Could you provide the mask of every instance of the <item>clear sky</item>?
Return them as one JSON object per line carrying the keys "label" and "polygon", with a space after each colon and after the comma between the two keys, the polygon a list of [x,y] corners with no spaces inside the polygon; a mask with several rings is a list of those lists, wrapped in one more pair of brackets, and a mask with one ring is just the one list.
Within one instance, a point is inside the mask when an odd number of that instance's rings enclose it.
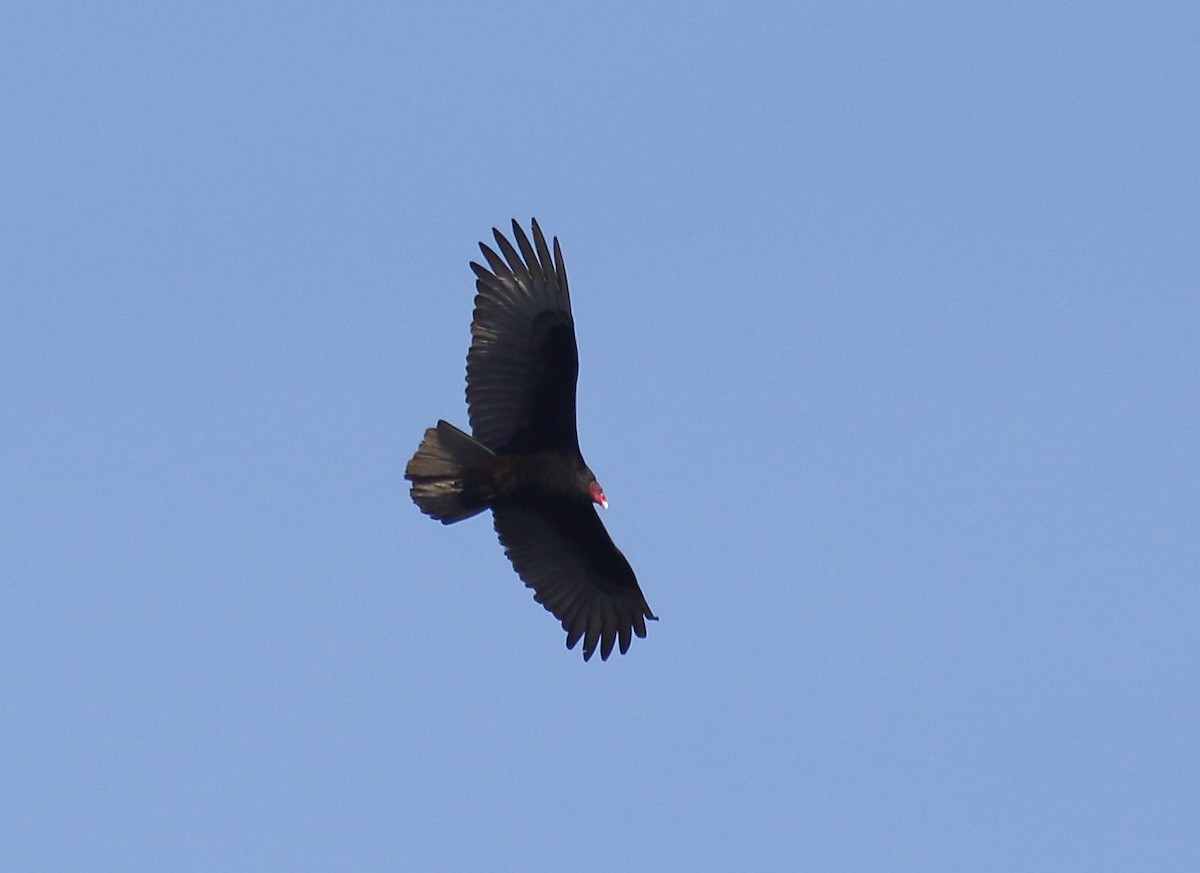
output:
{"label": "clear sky", "polygon": [[[1156,871],[1200,870],[1200,6],[1180,3],[516,3],[501,4],[8,4],[0,21],[0,863],[8,871]],[[561,241],[572,285],[581,356],[580,441],[613,506],[603,517],[660,620],[625,656],[585,664],[509,567],[485,516],[445,529],[415,510],[401,474],[424,429],[442,417],[465,426],[464,368],[474,287],[468,264],[492,226],[534,216]]]}

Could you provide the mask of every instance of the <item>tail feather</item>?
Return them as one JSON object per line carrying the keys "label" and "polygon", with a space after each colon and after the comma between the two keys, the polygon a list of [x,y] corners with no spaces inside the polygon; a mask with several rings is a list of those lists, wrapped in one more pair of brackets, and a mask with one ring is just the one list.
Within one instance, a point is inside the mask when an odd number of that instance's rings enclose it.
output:
{"label": "tail feather", "polygon": [[422,512],[448,525],[474,515],[486,508],[486,503],[477,495],[473,495],[464,489],[464,472],[468,465],[488,460],[495,456],[493,451],[466,433],[440,419],[436,427],[427,429],[418,450],[406,467],[405,478],[412,482],[411,496]]}

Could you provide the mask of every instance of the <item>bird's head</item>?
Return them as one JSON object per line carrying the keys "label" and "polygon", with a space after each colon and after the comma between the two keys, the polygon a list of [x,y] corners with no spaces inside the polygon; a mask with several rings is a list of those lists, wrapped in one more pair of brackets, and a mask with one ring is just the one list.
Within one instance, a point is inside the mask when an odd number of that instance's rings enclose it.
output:
{"label": "bird's head", "polygon": [[593,477],[588,486],[588,492],[590,499],[604,509],[608,509],[608,502],[604,493],[598,482]]}

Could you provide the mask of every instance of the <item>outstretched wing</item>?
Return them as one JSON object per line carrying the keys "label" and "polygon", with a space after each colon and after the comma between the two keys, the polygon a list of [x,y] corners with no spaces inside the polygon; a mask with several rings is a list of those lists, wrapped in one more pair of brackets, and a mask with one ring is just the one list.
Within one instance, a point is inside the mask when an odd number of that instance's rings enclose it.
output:
{"label": "outstretched wing", "polygon": [[575,405],[578,357],[565,269],[557,238],[553,242],[553,257],[535,219],[532,223],[533,243],[514,220],[512,225],[516,248],[497,230],[493,231],[500,254],[481,242],[480,247],[488,266],[470,263],[477,278],[471,345],[467,361],[467,400],[474,437],[500,454],[578,448]]}
{"label": "outstretched wing", "polygon": [[493,506],[494,526],[510,560],[526,585],[534,591],[534,599],[558,618],[567,634],[566,646],[571,649],[583,638],[583,658],[588,661],[599,643],[602,661],[607,659],[618,639],[621,654],[627,651],[634,633],[640,638],[646,637],[646,619],[655,619],[641,591],[629,563],[613,543],[594,509],[586,504],[562,501],[537,509],[526,506],[501,505]]}

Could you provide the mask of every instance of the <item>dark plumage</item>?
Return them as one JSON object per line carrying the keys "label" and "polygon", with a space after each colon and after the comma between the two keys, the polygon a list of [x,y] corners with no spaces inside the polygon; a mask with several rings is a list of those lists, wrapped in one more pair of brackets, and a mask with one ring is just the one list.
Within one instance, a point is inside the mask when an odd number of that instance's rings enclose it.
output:
{"label": "dark plumage", "polygon": [[532,223],[533,243],[514,220],[512,226],[516,246],[494,229],[498,252],[480,242],[487,267],[471,262],[477,281],[471,345],[467,360],[467,400],[473,437],[444,421],[427,430],[418,450],[405,469],[412,496],[421,511],[449,525],[491,508],[496,532],[518,574],[543,606],[561,620],[570,649],[582,638],[584,660],[590,659],[599,644],[601,659],[607,659],[616,643],[625,654],[633,636],[646,637],[646,619],[655,619],[627,560],[611,541],[592,503],[607,508],[606,497],[580,453],[576,427],[576,390],[578,358],[565,269],[557,238],[551,252],[535,219]]}

